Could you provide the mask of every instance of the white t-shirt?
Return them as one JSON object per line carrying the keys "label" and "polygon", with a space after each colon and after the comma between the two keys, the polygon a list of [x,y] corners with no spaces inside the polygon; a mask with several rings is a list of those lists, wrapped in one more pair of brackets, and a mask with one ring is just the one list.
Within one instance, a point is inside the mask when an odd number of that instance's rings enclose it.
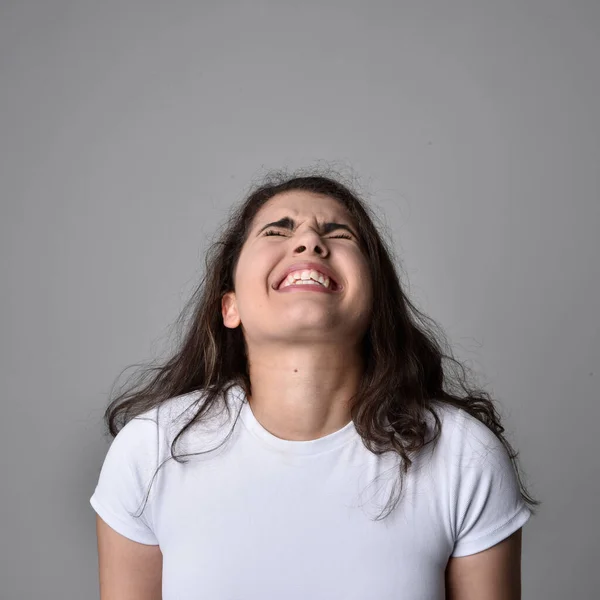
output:
{"label": "white t-shirt", "polygon": [[[231,419],[224,408],[211,408],[210,420],[186,431],[175,453],[209,450],[224,442],[216,451],[189,457],[187,465],[169,459],[157,473],[141,518],[130,516],[141,508],[156,467],[169,456],[172,438],[193,415],[192,402],[201,396],[198,392],[178,396],[127,423],[110,445],[90,504],[105,522],[122,535],[137,542],[160,546],[163,556],[163,600],[332,600],[444,600],[444,572],[450,556],[472,555],[498,543],[524,525],[532,514],[520,496],[516,475],[505,448],[488,428],[463,410],[436,403],[443,428],[435,450],[424,450],[409,469],[400,505],[382,521],[373,520],[385,506],[398,476],[398,454],[373,455],[364,445],[352,422],[325,437],[308,441],[288,441],[272,435],[256,419],[240,387],[236,386],[227,395]],[[232,427],[241,405],[240,419]]]}

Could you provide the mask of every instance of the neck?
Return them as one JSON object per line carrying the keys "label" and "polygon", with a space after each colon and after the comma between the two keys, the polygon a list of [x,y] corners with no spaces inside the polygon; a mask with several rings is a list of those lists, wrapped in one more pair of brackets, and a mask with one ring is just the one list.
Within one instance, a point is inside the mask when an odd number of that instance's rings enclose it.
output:
{"label": "neck", "polygon": [[363,362],[357,348],[344,348],[337,345],[309,345],[304,346],[249,349],[249,372],[253,394],[247,398],[254,415],[264,428],[277,437],[288,440],[313,440],[337,431],[351,421],[349,401],[358,389],[363,370]]}

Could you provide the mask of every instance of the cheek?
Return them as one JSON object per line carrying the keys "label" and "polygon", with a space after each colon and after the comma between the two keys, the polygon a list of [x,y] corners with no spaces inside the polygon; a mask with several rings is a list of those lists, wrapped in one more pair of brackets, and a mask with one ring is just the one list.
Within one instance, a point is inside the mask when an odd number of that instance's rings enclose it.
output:
{"label": "cheek", "polygon": [[345,268],[352,272],[361,285],[371,286],[371,281],[370,264],[365,256],[359,251],[357,250],[344,257]]}
{"label": "cheek", "polygon": [[236,292],[242,302],[246,295],[254,296],[266,290],[268,280],[271,275],[271,270],[269,255],[261,249],[252,249],[252,252],[242,252],[239,259],[236,271],[235,280],[235,284]]}
{"label": "cheek", "polygon": [[260,285],[258,277],[249,269],[244,267],[244,265],[239,265],[242,267],[238,272],[235,283],[236,289],[236,295],[241,303],[245,303],[245,299],[249,296],[253,296]]}

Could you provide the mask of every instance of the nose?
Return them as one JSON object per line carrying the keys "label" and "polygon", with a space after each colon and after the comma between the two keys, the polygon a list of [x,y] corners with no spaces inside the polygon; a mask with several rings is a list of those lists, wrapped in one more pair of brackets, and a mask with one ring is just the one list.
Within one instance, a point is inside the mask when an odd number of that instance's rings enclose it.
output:
{"label": "nose", "polygon": [[329,252],[328,248],[317,232],[310,228],[308,228],[304,233],[300,235],[300,245],[296,246],[293,254],[301,254],[306,252],[310,254],[311,252],[323,257],[327,256]]}

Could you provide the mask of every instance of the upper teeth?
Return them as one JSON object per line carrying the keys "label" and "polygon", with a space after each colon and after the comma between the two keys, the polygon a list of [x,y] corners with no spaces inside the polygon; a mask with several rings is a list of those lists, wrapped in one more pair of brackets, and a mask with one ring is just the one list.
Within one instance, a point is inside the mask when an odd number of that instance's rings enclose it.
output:
{"label": "upper teeth", "polygon": [[315,270],[299,270],[291,273],[284,279],[280,286],[280,289],[292,285],[300,285],[315,281],[327,288],[330,288],[330,279],[319,272]]}

